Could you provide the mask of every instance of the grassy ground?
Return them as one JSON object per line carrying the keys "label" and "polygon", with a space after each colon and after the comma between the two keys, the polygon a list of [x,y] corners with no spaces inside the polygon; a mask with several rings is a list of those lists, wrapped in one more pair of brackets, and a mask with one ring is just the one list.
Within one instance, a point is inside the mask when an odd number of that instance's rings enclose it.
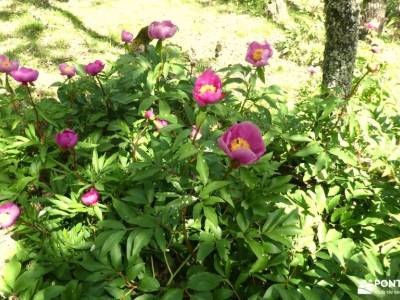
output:
{"label": "grassy ground", "polygon": [[[0,4],[0,49],[11,57],[16,57],[25,65],[39,68],[41,72],[38,84],[44,87],[55,81],[58,72],[57,68],[59,63],[66,61],[85,63],[96,58],[111,59],[122,52],[119,35],[123,28],[135,33],[154,20],[172,19],[179,27],[179,32],[171,41],[180,45],[196,60],[206,61],[214,57],[217,43],[222,44],[222,50],[218,58],[212,62],[213,67],[220,67],[232,63],[243,62],[247,43],[253,40],[262,40],[267,39],[272,42],[283,38],[283,33],[277,26],[264,18],[232,13],[232,7],[224,5],[209,5],[204,2],[169,0],[93,0],[49,1],[50,5],[43,5],[43,1],[2,0]],[[281,83],[290,90],[298,88],[308,78],[304,68],[283,60],[273,59],[270,69],[270,83]],[[289,81],[285,78],[288,73],[292,74],[297,81]]]}

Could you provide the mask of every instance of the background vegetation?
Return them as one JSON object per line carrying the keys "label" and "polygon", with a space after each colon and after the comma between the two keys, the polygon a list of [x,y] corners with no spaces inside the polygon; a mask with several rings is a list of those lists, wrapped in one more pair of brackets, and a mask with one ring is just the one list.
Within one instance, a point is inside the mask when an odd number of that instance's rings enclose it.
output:
{"label": "background vegetation", "polygon": [[[363,280],[399,279],[400,184],[400,80],[398,71],[400,62],[396,13],[388,8],[390,18],[381,36],[371,32],[360,42],[352,93],[347,99],[320,92],[321,74],[309,75],[308,66],[322,66],[324,38],[324,18],[321,1],[288,1],[288,18],[285,22],[271,21],[263,1],[232,1],[228,4],[199,1],[136,1],[128,7],[127,1],[1,1],[0,51],[41,72],[33,92],[43,129],[43,137],[39,136],[26,88],[13,82],[14,96],[2,82],[0,97],[0,201],[16,201],[22,208],[21,217],[10,232],[17,243],[1,273],[0,290],[4,296],[24,299],[360,299],[356,289]],[[217,146],[217,139],[233,123],[249,120],[260,126],[267,149],[266,154],[254,165],[231,169],[229,160]],[[145,54],[127,54],[119,36],[122,29],[137,32],[152,21],[170,19],[179,26],[179,32],[161,48],[153,42]],[[212,67],[223,79],[225,99],[201,110],[191,96],[195,78],[207,67]],[[248,41],[272,41],[275,53],[265,71],[257,71],[244,62]],[[54,142],[54,134],[68,127],[79,133],[79,141],[74,154],[61,151]],[[84,74],[82,65],[95,59],[107,61],[100,79],[104,86],[104,94],[94,79]],[[58,64],[66,61],[78,65],[78,76],[67,82],[59,75]],[[91,186],[102,194],[99,206],[86,207],[79,198]],[[169,126],[156,131],[154,122],[142,116],[151,107],[160,119],[168,120]],[[201,128],[202,139],[193,142],[188,138],[193,124]],[[380,46],[379,54],[370,52],[374,42]],[[112,110],[107,109],[106,101],[112,101]]]}

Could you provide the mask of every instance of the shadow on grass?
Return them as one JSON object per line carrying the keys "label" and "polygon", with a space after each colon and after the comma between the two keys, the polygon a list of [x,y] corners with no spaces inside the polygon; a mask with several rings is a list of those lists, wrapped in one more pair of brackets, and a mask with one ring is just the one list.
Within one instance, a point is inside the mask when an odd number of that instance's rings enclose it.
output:
{"label": "shadow on grass", "polygon": [[[104,42],[109,42],[112,46],[122,48],[122,44],[117,41],[111,37],[102,35],[88,27],[76,16],[72,13],[64,9],[59,7],[52,4],[46,0],[32,0],[30,4],[43,9],[47,9],[58,13],[69,20],[73,24],[75,28],[85,33],[92,38]],[[27,0],[15,0],[20,2],[24,2]],[[58,2],[66,2],[65,0]]]}

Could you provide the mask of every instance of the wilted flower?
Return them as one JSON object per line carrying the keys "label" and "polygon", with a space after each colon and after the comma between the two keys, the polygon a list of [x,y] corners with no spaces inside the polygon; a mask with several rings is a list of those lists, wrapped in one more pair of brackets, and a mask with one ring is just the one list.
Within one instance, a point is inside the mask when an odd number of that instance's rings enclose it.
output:
{"label": "wilted flower", "polygon": [[86,65],[84,68],[85,71],[88,75],[95,76],[99,73],[104,69],[105,65],[101,60],[97,60],[93,62]]}
{"label": "wilted flower", "polygon": [[8,203],[1,204],[0,207],[0,228],[7,228],[13,225],[17,220],[20,215],[20,209],[18,205],[12,202],[6,202]]}
{"label": "wilted flower", "polygon": [[144,116],[146,119],[153,119],[155,115],[153,111],[153,109],[152,109],[145,111]]}
{"label": "wilted flower", "polygon": [[320,69],[320,67],[316,66],[309,66],[307,70],[308,70],[308,73],[312,76],[317,73],[319,73]]}
{"label": "wilted flower", "polygon": [[69,129],[65,129],[65,130],[56,134],[55,139],[56,143],[63,149],[69,149],[74,148],[78,141],[78,134],[76,134],[73,130]]}
{"label": "wilted flower", "polygon": [[201,139],[202,135],[200,129],[195,125],[193,125],[192,128],[190,135],[190,139],[195,140],[197,140]]}
{"label": "wilted flower", "polygon": [[264,142],[259,128],[251,122],[247,121],[231,126],[218,140],[219,146],[227,155],[240,164],[251,164],[255,162],[264,154],[266,150]]}
{"label": "wilted flower", "polygon": [[195,85],[192,92],[194,98],[200,106],[204,106],[208,104],[212,104],[217,102],[221,100],[224,96],[222,89],[222,83],[220,78],[212,69],[208,69],[202,73],[196,80]]}
{"label": "wilted flower", "polygon": [[14,71],[18,69],[19,65],[18,61],[14,61],[10,60],[7,56],[3,55],[0,55],[0,72],[9,74],[12,71]]}
{"label": "wilted flower", "polygon": [[59,68],[61,75],[68,76],[66,77],[71,78],[76,75],[76,70],[75,66],[69,65],[65,63],[63,63],[59,65]]}
{"label": "wilted flower", "polygon": [[96,205],[100,199],[100,195],[96,189],[95,188],[91,188],[88,192],[84,193],[81,197],[81,200],[83,204],[89,206]]}
{"label": "wilted flower", "polygon": [[28,85],[28,83],[32,85],[33,85],[33,82],[36,81],[39,75],[39,72],[36,70],[28,68],[22,67],[21,68],[14,70],[10,72],[11,76],[17,81],[24,85]]}
{"label": "wilted flower", "polygon": [[161,130],[160,129],[165,127],[168,126],[168,121],[160,119],[158,119],[158,118],[154,120],[154,123],[157,130]]}
{"label": "wilted flower", "polygon": [[246,57],[246,61],[257,67],[259,67],[267,65],[268,63],[269,58],[271,58],[273,54],[273,51],[270,44],[269,44],[266,40],[264,44],[262,44],[255,41],[251,43],[250,42],[247,52]]}
{"label": "wilted flower", "polygon": [[375,19],[373,20],[372,20],[364,24],[364,27],[369,30],[378,30],[380,25],[378,21]]}
{"label": "wilted flower", "polygon": [[133,39],[133,34],[127,31],[123,30],[122,29],[121,36],[121,40],[126,43],[130,43]]}
{"label": "wilted flower", "polygon": [[170,20],[167,20],[159,22],[156,21],[151,23],[148,27],[148,36],[152,39],[157,39],[164,40],[164,39],[172,37],[176,32],[178,28]]}
{"label": "wilted flower", "polygon": [[381,50],[381,49],[378,45],[374,44],[372,45],[370,51],[371,49],[371,52],[375,53],[375,54],[380,52]]}

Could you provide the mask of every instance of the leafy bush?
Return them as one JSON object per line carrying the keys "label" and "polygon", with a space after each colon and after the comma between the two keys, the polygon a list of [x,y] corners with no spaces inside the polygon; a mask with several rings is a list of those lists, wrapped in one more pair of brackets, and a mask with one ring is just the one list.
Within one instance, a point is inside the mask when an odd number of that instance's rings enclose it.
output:
{"label": "leafy bush", "polygon": [[[1,89],[0,172],[0,199],[17,202],[23,210],[13,233],[18,242],[18,253],[8,264],[0,281],[0,290],[7,296],[15,295],[20,299],[287,299],[357,299],[356,287],[363,280],[399,277],[399,165],[400,149],[398,142],[400,128],[399,105],[382,87],[383,77],[372,70],[364,70],[366,64],[361,60],[352,98],[346,99],[309,92],[292,107],[278,86],[267,86],[263,67],[233,65],[216,71],[223,79],[224,100],[202,107],[193,100],[192,91],[195,79],[192,67],[178,47],[158,42],[156,46],[148,45],[143,53],[126,53],[114,62],[106,63],[106,71],[95,76],[86,76],[82,65],[77,68],[78,76],[54,84],[57,89],[57,98],[41,98],[35,105],[37,113],[23,101],[29,99],[27,86],[21,85],[14,91],[7,80]],[[217,140],[229,126],[242,121],[251,121],[261,129],[268,150],[255,164],[239,166],[217,146]],[[72,128],[80,137],[76,147],[58,147],[53,136],[66,128]],[[81,202],[81,195],[93,187],[102,195],[97,205],[87,206]]]}

